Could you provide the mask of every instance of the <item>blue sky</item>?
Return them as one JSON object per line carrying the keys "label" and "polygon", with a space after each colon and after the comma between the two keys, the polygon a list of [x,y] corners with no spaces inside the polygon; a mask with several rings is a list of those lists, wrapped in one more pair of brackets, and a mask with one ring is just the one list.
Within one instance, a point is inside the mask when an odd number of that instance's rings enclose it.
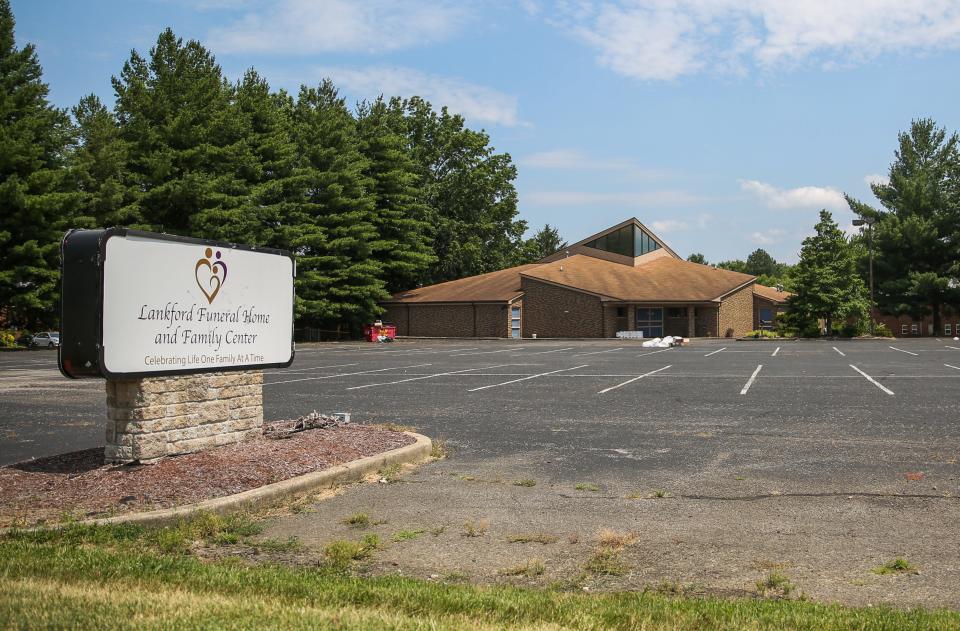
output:
{"label": "blue sky", "polygon": [[228,77],[238,78],[246,67],[255,66],[277,88],[292,90],[330,76],[350,102],[379,95],[419,95],[464,114],[470,127],[486,129],[498,150],[511,153],[519,169],[520,215],[533,229],[550,222],[571,242],[634,215],[651,227],[678,253],[703,252],[711,262],[742,257],[761,246],[779,259],[792,262],[824,206],[846,227],[852,217],[842,198],[843,191],[873,202],[867,180],[886,174],[896,147],[896,136],[913,118],[932,117],[951,131],[959,128],[960,3],[948,0],[809,0],[793,3],[776,0],[655,0],[628,2],[404,2],[333,0],[86,0],[12,0],[19,43],[35,43],[55,105],[70,107],[90,91],[112,104],[111,75],[118,74],[131,49],[146,53],[162,29],[170,25],[180,37],[198,39],[213,51]]}

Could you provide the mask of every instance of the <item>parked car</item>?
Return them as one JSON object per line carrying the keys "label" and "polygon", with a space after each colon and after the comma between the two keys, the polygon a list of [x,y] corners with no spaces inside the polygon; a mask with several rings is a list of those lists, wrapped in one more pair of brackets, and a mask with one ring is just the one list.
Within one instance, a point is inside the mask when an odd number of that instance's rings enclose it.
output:
{"label": "parked car", "polygon": [[41,332],[34,335],[31,341],[31,346],[40,347],[52,348],[59,347],[60,343],[60,332]]}

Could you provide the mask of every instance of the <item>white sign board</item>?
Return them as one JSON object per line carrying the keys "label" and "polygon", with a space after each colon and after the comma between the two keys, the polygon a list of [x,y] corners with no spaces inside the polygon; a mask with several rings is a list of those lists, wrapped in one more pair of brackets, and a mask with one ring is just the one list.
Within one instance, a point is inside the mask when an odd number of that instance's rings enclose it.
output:
{"label": "white sign board", "polygon": [[108,235],[103,246],[101,366],[106,377],[114,377],[236,368],[290,365],[293,355],[294,262],[290,256],[273,251],[262,251],[126,233]]}

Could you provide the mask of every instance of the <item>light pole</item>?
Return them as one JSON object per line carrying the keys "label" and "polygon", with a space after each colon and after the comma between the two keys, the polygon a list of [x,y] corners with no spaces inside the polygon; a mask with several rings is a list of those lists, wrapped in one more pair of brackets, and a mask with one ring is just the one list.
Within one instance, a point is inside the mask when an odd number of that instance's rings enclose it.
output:
{"label": "light pole", "polygon": [[877,219],[873,217],[864,217],[852,221],[854,226],[867,226],[869,258],[869,277],[870,299],[870,332],[872,336],[875,332],[874,309],[874,284],[873,261],[872,234],[872,226]]}

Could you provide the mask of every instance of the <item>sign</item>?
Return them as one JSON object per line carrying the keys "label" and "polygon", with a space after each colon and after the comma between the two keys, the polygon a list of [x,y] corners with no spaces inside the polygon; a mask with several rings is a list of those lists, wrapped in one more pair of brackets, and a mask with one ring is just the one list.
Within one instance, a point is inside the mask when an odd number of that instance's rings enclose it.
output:
{"label": "sign", "polygon": [[295,262],[290,254],[283,251],[121,229],[72,231],[63,238],[63,306],[60,370],[69,377],[96,376],[115,378],[289,366],[293,359],[293,317]]}

